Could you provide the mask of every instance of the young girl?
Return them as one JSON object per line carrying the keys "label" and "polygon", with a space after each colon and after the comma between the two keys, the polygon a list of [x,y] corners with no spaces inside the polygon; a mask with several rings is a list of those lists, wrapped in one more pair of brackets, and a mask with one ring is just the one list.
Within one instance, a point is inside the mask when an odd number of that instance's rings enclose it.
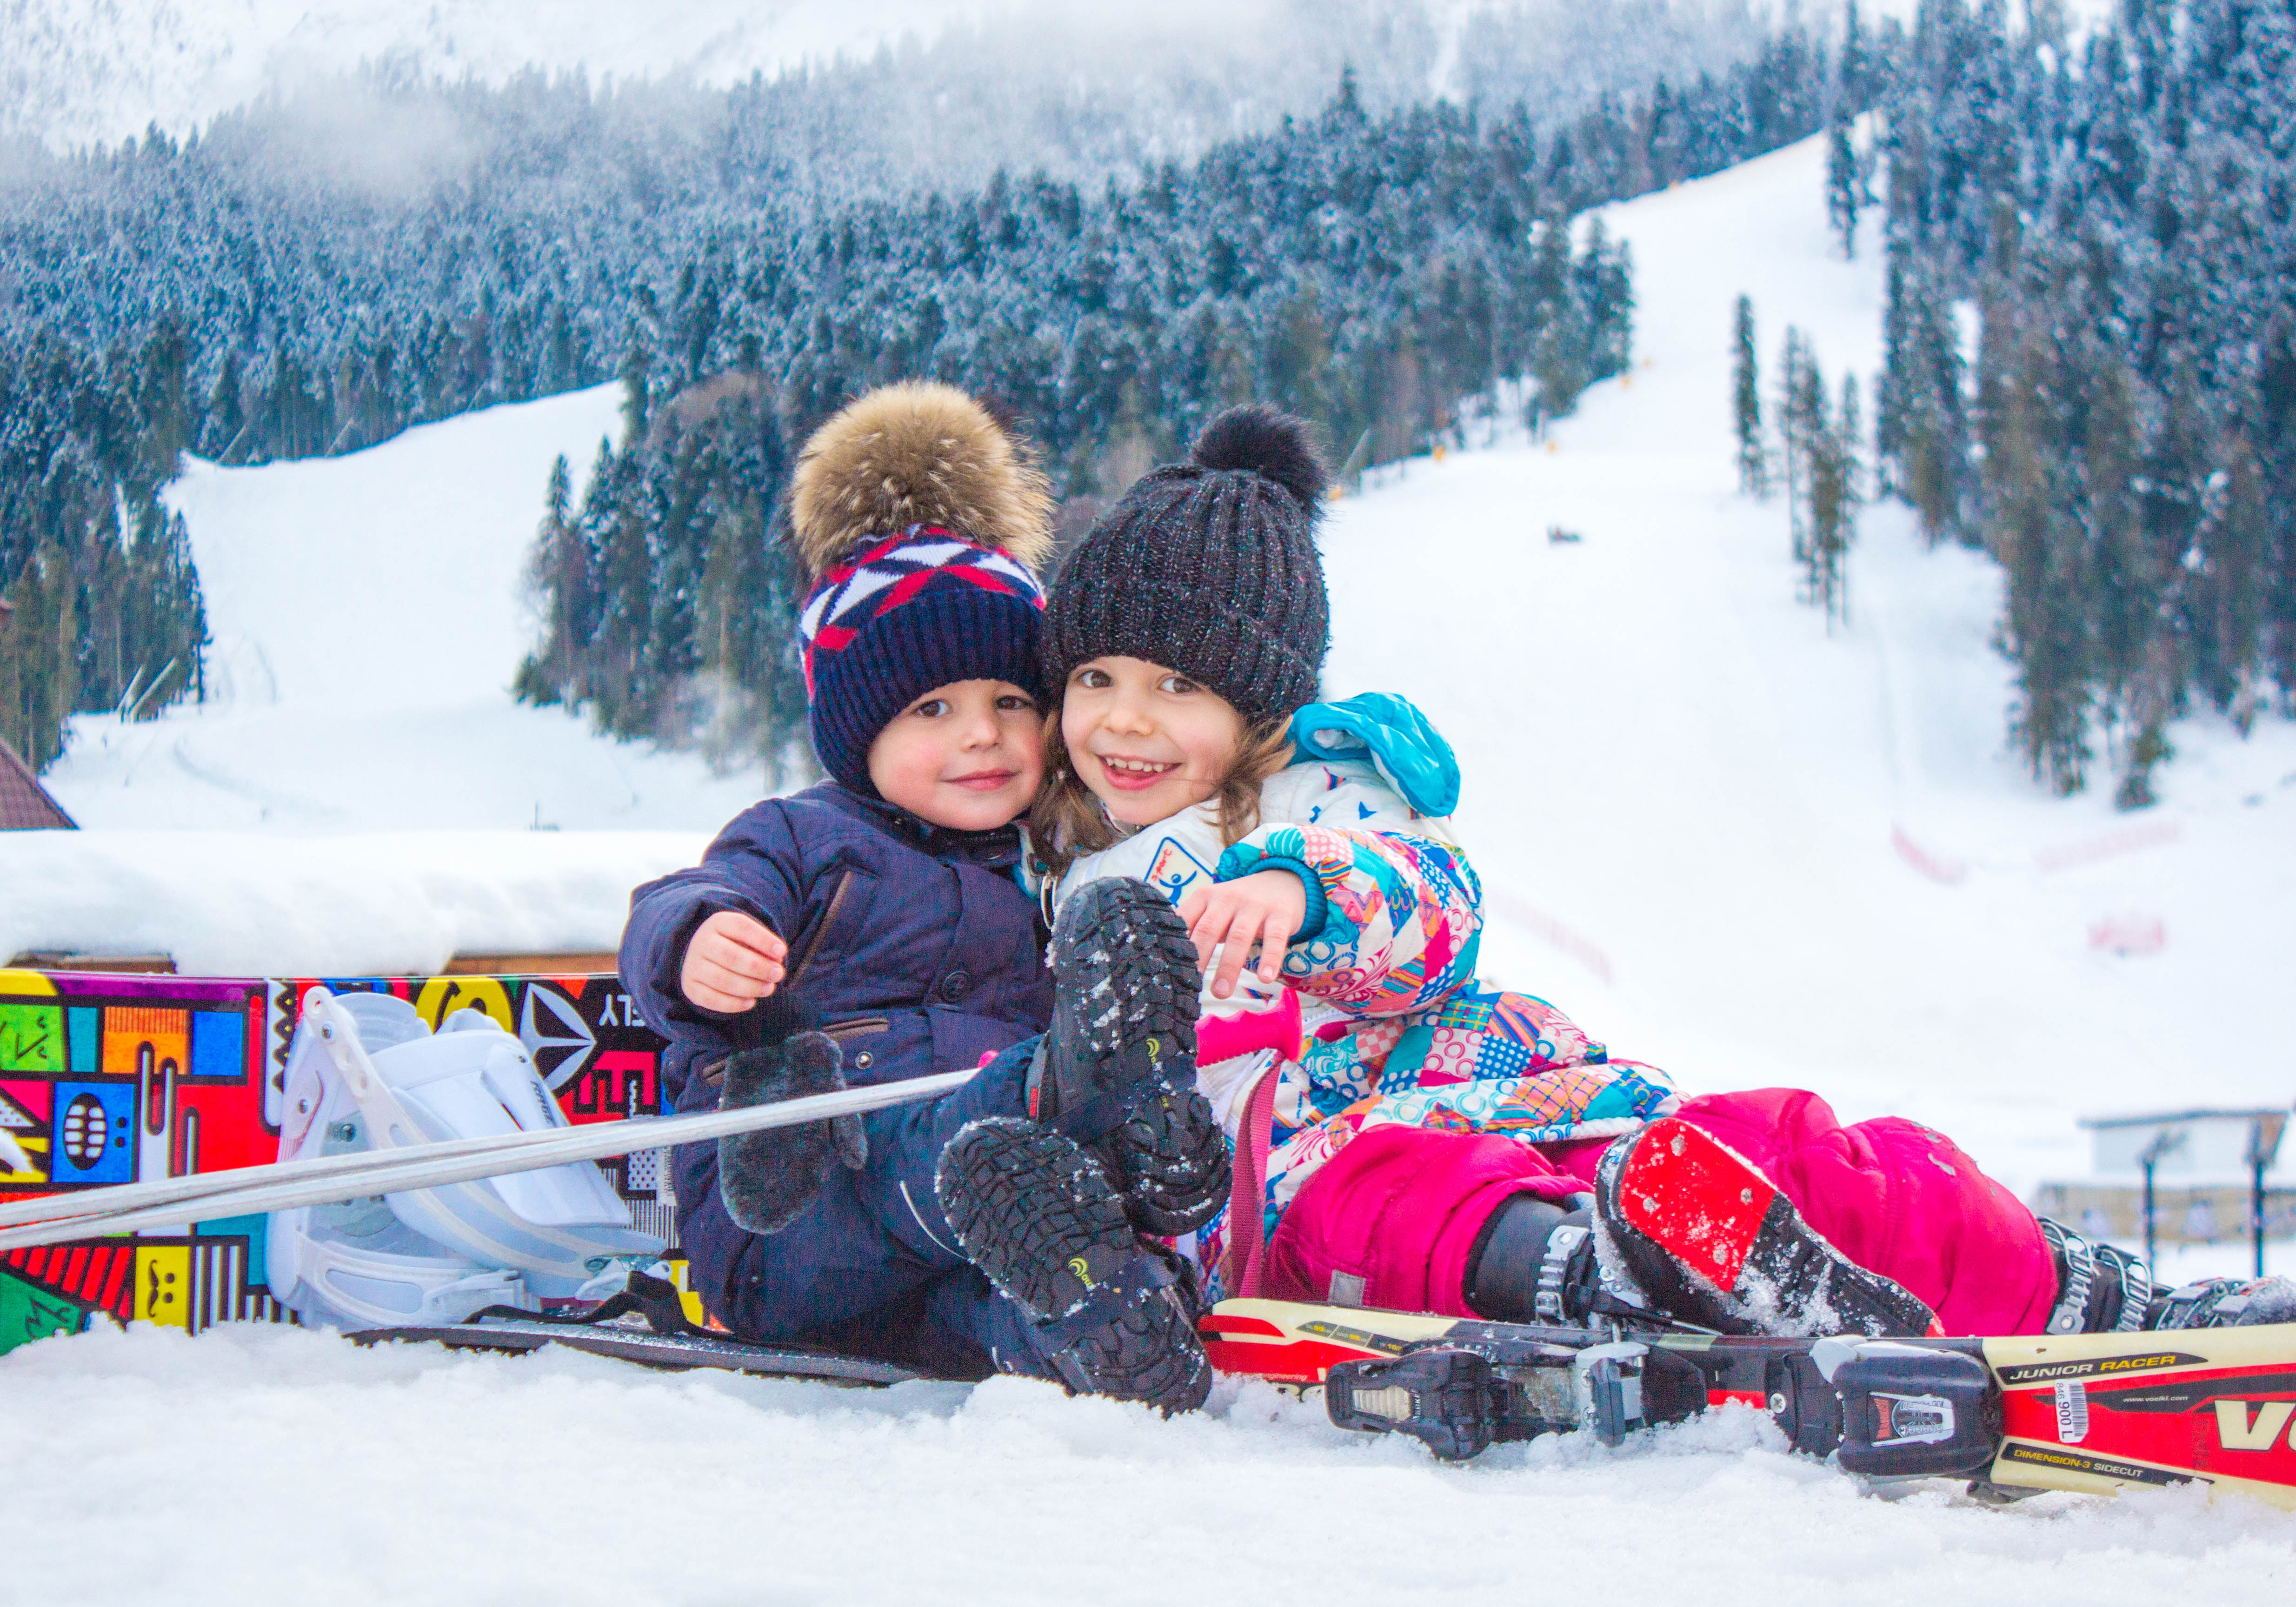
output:
{"label": "young girl", "polygon": [[[1733,1332],[2062,1332],[2296,1317],[2296,1289],[2219,1280],[2156,1298],[2140,1262],[2037,1218],[1943,1136],[1897,1118],[1842,1126],[1813,1094],[1771,1089],[1680,1100],[1653,1069],[1616,1060],[1549,1004],[1474,980],[1480,890],[1445,821],[1457,788],[1448,750],[1400,699],[1313,703],[1328,617],[1313,536],[1324,481],[1300,426],[1262,408],[1215,420],[1187,463],[1153,471],[1088,535],[1063,570],[1046,619],[1047,679],[1057,703],[1047,795],[1031,817],[1051,909],[1111,878],[1138,878],[1175,900],[1194,939],[1216,1013],[1245,972],[1316,1005],[1315,1030],[1244,1056],[1216,1018],[1205,1025],[1198,1084],[1236,1152],[1236,1206],[1193,1243],[1218,1290],[1465,1316],[1560,1321],[1644,1308]],[[1015,1165],[1046,1210],[1070,1210],[1096,1190],[1089,1166],[1054,1167],[1057,1144],[985,1130],[961,1136],[951,1152],[1034,1149],[1035,1168]]]}

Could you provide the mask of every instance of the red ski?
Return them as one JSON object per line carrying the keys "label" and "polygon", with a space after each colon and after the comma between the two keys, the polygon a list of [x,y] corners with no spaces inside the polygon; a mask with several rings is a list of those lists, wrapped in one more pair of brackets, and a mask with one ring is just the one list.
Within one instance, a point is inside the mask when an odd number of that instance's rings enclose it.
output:
{"label": "red ski", "polygon": [[2131,1486],[2196,1482],[2296,1509],[2296,1324],[2049,1338],[1880,1340],[1736,1338],[1690,1332],[1549,1327],[1253,1300],[1224,1300],[1201,1324],[1214,1365],[1225,1372],[1324,1388],[1327,1410],[1342,1427],[1410,1433],[1446,1457],[1471,1456],[1492,1442],[1587,1427],[1615,1444],[1628,1433],[1734,1403],[1769,1412],[1799,1451],[1837,1457],[1843,1469],[1873,1479],[1959,1477],[1995,1497],[2052,1489],[2103,1493]]}

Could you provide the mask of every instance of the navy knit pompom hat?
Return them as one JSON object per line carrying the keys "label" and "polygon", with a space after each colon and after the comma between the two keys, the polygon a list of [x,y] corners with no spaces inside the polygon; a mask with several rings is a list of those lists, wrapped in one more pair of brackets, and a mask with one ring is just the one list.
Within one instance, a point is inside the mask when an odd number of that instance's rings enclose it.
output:
{"label": "navy knit pompom hat", "polygon": [[1045,620],[1046,679],[1057,689],[1081,663],[1109,654],[1138,658],[1177,670],[1218,693],[1252,722],[1279,720],[1316,698],[1329,632],[1328,602],[1315,534],[1326,493],[1327,479],[1308,425],[1274,407],[1255,404],[1229,409],[1205,426],[1187,463],[1158,467],[1136,482],[1063,562]]}
{"label": "navy knit pompom hat", "polygon": [[1044,600],[1033,570],[1049,552],[1051,500],[1045,478],[977,401],[946,385],[909,381],[871,391],[831,417],[807,442],[792,480],[791,535],[813,583],[799,620],[813,746],[826,773],[865,797],[878,795],[867,772],[867,752],[881,730],[908,704],[935,687],[972,679],[1004,680],[1044,698],[1040,627]]}

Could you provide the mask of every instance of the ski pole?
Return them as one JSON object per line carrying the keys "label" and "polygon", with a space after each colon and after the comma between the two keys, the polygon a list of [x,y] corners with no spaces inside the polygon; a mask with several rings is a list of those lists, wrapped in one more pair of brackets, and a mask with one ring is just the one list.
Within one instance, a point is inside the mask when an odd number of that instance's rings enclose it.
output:
{"label": "ski pole", "polygon": [[[324,1157],[149,1184],[112,1185],[69,1196],[48,1196],[6,1208],[15,1221],[44,1209],[45,1218],[0,1232],[0,1250],[111,1234],[346,1201],[447,1185],[817,1120],[931,1099],[963,1086],[978,1074],[972,1068],[751,1107],[668,1118],[635,1118],[485,1140],[455,1140],[349,1156]],[[351,1160],[365,1163],[354,1169],[339,1164]]]}
{"label": "ski pole", "polygon": [[[385,1147],[338,1155],[306,1158],[203,1175],[118,1185],[0,1204],[0,1228],[81,1217],[93,1219],[131,1209],[201,1200],[288,1178],[312,1184],[329,1177],[364,1178],[406,1166],[411,1159],[446,1160],[459,1156],[498,1155],[565,1137],[563,1127],[459,1139],[423,1141],[410,1136],[402,1113],[384,1135]],[[309,994],[304,1008],[320,1044],[345,1078],[355,1087],[365,1088],[380,1078],[355,1026],[335,998],[322,988]],[[634,1118],[620,1121],[586,1125],[586,1132],[595,1134],[655,1119]],[[632,1144],[625,1148],[659,1147]],[[504,1167],[500,1171],[532,1168]]]}

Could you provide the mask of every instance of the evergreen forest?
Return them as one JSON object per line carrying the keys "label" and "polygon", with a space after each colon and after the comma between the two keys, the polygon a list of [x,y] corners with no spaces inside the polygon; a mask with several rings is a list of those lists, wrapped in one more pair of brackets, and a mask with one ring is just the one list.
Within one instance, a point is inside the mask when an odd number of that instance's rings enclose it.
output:
{"label": "evergreen forest", "polygon": [[2245,728],[2262,708],[2296,699],[2296,9],[2285,0],[2130,0],[2076,45],[2060,6],[2031,4],[2021,23],[2000,0],[1924,0],[1881,97],[1888,285],[1885,371],[1876,398],[1874,449],[1884,488],[1914,504],[1930,537],[1980,545],[2004,566],[2007,595],[1999,635],[2019,677],[2011,735],[2035,775],[2064,793],[2107,777],[2123,808],[2149,804],[2174,717],[2212,706]]}
{"label": "evergreen forest", "polygon": [[1357,469],[1439,441],[1503,393],[1546,417],[1627,363],[1632,328],[1631,264],[1579,212],[1729,165],[1813,133],[1885,75],[1844,72],[1825,39],[1787,27],[1736,63],[1544,119],[1526,105],[1367,104],[1349,74],[1319,113],[1099,180],[996,171],[975,187],[827,184],[802,111],[780,86],[615,89],[529,76],[502,87],[365,79],[363,135],[319,128],[291,102],[251,105],[179,142],[164,135],[62,158],[19,154],[0,170],[0,588],[14,608],[0,644],[0,732],[37,766],[53,760],[72,710],[151,711],[201,690],[205,619],[183,531],[159,497],[187,451],[229,465],[349,451],[466,410],[619,380],[626,415],[578,499],[563,466],[545,491],[533,570],[545,630],[518,678],[521,696],[578,704],[614,734],[770,757],[795,728],[790,579],[771,531],[793,446],[842,400],[886,378],[930,373],[983,394],[1037,445],[1075,521],[1230,400],[1262,396],[1300,410]]}

